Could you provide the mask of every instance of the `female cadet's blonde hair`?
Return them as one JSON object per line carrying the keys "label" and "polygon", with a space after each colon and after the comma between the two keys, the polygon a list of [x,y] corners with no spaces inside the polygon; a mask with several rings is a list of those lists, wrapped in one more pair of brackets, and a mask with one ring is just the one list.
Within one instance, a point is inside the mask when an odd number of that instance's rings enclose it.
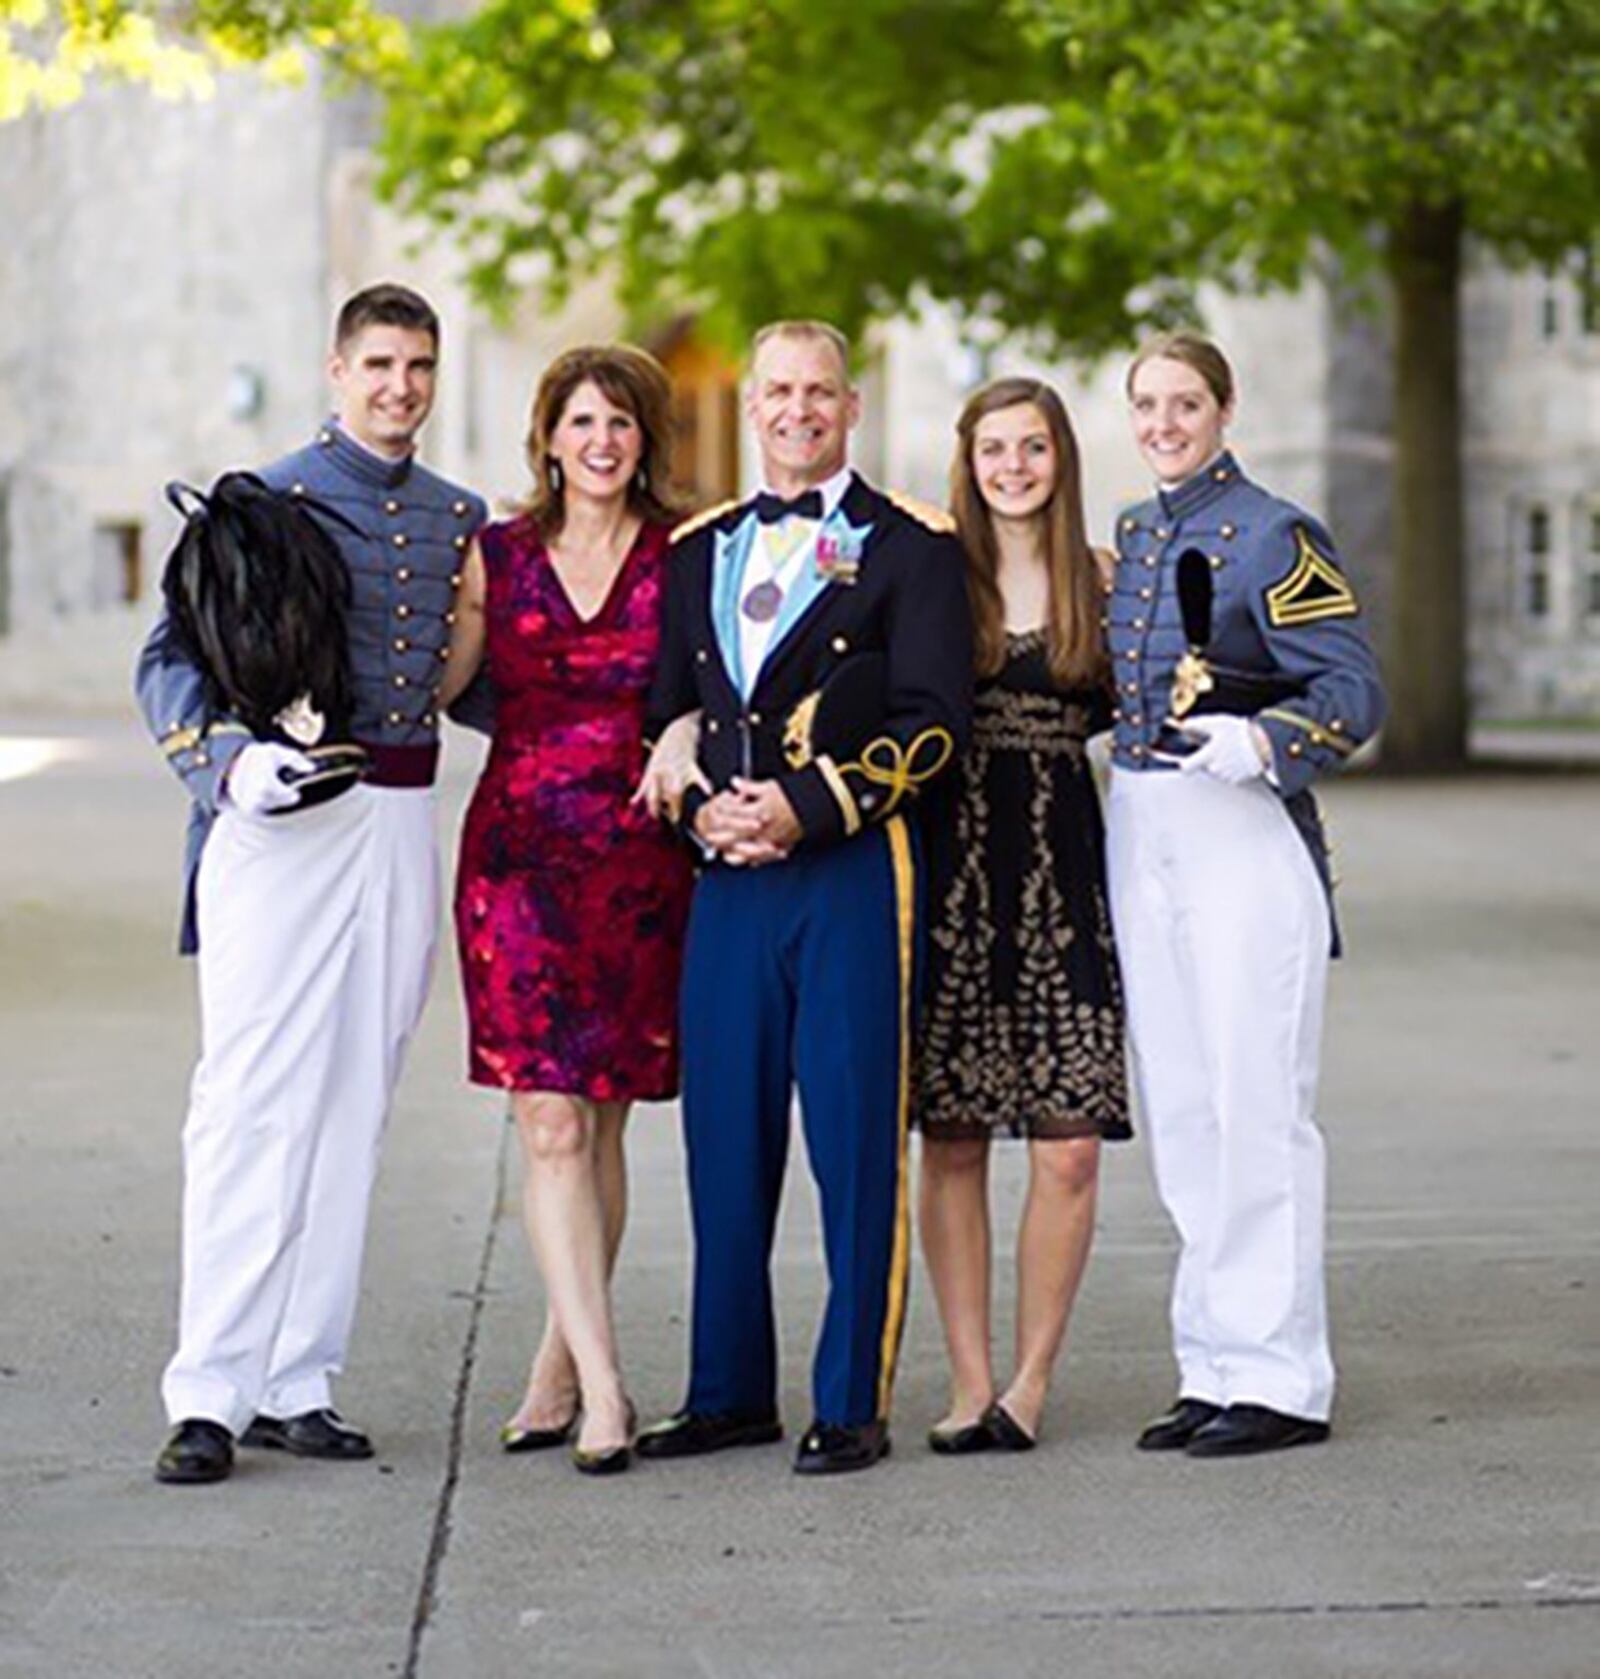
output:
{"label": "female cadet's blonde hair", "polygon": [[1132,398],[1134,377],[1142,366],[1155,359],[1170,359],[1186,365],[1201,376],[1222,409],[1228,409],[1234,401],[1236,386],[1233,370],[1222,350],[1209,338],[1189,330],[1158,334],[1141,344],[1129,367],[1125,382],[1125,393]]}

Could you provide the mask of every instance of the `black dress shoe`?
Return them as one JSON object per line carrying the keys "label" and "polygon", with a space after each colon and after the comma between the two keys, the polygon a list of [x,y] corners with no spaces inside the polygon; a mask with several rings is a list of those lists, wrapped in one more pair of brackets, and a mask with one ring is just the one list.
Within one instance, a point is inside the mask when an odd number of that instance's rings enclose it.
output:
{"label": "black dress shoe", "polygon": [[1026,1430],[999,1401],[995,1401],[985,1411],[982,1421],[997,1447],[1008,1451],[1019,1452],[1033,1450],[1037,1444],[1037,1438]]}
{"label": "black dress shoe", "polygon": [[156,1480],[169,1484],[200,1484],[220,1481],[228,1478],[233,1466],[233,1436],[226,1427],[208,1419],[185,1419],[177,1424],[159,1454],[154,1472]]}
{"label": "black dress shoe", "polygon": [[890,1453],[890,1442],[886,1422],[878,1420],[863,1425],[839,1425],[814,1422],[800,1441],[794,1465],[795,1472],[802,1474],[829,1474],[850,1472],[869,1468]]}
{"label": "black dress shoe", "polygon": [[645,1458],[664,1459],[701,1455],[733,1447],[770,1444],[782,1439],[782,1425],[774,1414],[724,1413],[696,1413],[685,1410],[642,1432],[635,1443],[638,1455]]}
{"label": "black dress shoe", "polygon": [[500,1430],[499,1439],[502,1450],[509,1454],[526,1453],[558,1447],[566,1443],[578,1424],[579,1412],[576,1408],[563,1424],[554,1427],[538,1428],[525,1428],[508,1421]]}
{"label": "black dress shoe", "polygon": [[645,1430],[635,1443],[635,1450],[642,1457],[699,1457],[708,1452],[721,1452],[731,1446],[768,1446],[784,1437],[784,1426],[773,1414],[753,1415],[743,1410],[680,1410],[678,1414]]}
{"label": "black dress shoe", "polygon": [[998,1443],[988,1427],[986,1417],[982,1416],[975,1422],[955,1427],[935,1427],[929,1431],[928,1442],[930,1450],[939,1455],[970,1455],[995,1449]]}
{"label": "black dress shoe", "polygon": [[1175,1451],[1184,1449],[1199,1430],[1221,1415],[1222,1408],[1209,1402],[1190,1398],[1180,1398],[1171,1409],[1148,1424],[1138,1437],[1137,1448],[1146,1451]]}
{"label": "black dress shoe", "polygon": [[366,1434],[348,1425],[330,1408],[322,1408],[284,1419],[258,1414],[240,1439],[243,1446],[286,1451],[298,1456],[347,1461],[371,1458],[375,1454],[372,1442]]}
{"label": "black dress shoe", "polygon": [[1252,1455],[1326,1440],[1329,1434],[1328,1423],[1284,1414],[1264,1406],[1252,1404],[1233,1404],[1193,1435],[1185,1449],[1188,1456],[1205,1458]]}

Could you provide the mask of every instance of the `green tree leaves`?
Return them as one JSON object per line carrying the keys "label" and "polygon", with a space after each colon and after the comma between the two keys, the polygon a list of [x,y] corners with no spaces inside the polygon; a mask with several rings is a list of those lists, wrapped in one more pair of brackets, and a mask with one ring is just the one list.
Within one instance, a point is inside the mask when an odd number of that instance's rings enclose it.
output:
{"label": "green tree leaves", "polygon": [[158,0],[0,0],[0,122],[74,103],[92,80],[124,81],[149,87],[160,98],[204,97],[213,90],[216,72],[249,63],[276,80],[297,80],[305,73],[304,49],[316,52],[337,70],[352,77],[375,78],[387,74],[405,54],[405,28],[365,0],[191,0],[182,7]]}
{"label": "green tree leaves", "polygon": [[1515,259],[1551,260],[1586,240],[1600,206],[1600,9],[1572,0],[1208,0],[1176,7],[1147,0],[680,0],[573,0],[545,8],[498,0],[461,22],[420,31],[418,52],[393,89],[384,183],[401,204],[466,231],[478,281],[490,293],[527,274],[560,283],[599,262],[619,265],[629,294],[689,293],[741,326],[776,310],[826,306],[851,326],[924,290],[1077,345],[1101,345],[1180,306],[1179,275],[1243,285],[1292,283],[1329,250],[1356,267],[1371,260],[1373,230],[1458,197],[1471,233]]}

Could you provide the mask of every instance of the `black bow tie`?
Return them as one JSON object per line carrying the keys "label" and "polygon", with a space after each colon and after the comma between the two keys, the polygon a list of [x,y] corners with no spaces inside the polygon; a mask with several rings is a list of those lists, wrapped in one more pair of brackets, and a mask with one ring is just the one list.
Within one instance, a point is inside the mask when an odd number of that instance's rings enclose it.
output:
{"label": "black bow tie", "polygon": [[759,522],[766,524],[776,523],[791,516],[820,520],[823,515],[823,501],[821,491],[814,488],[788,501],[767,491],[758,494],[755,501],[755,509]]}

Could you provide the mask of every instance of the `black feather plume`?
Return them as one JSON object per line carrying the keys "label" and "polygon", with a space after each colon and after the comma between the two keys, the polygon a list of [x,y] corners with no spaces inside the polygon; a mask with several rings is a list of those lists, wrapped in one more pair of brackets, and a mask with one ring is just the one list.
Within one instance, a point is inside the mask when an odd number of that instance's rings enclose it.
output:
{"label": "black feather plume", "polygon": [[167,561],[162,586],[173,626],[182,644],[204,671],[213,708],[234,712],[255,734],[268,734],[277,715],[303,694],[337,726],[349,722],[351,685],[345,627],[352,586],[344,558],[320,519],[342,517],[309,499],[276,492],[251,473],[224,473],[205,496],[184,485],[168,485],[168,498],[186,520]]}
{"label": "black feather plume", "polygon": [[1211,640],[1214,585],[1211,565],[1205,554],[1196,548],[1189,548],[1178,557],[1176,578],[1180,609],[1186,641],[1191,649],[1204,650]]}

